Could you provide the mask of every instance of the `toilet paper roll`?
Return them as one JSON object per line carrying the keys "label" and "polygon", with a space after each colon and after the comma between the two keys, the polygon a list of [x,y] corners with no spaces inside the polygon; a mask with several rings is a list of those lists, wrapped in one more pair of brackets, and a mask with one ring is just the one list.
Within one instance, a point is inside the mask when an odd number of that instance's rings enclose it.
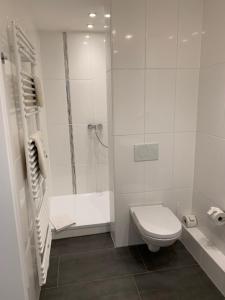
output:
{"label": "toilet paper roll", "polygon": [[197,219],[195,215],[185,215],[184,217],[183,215],[182,221],[187,228],[192,228],[197,226]]}
{"label": "toilet paper roll", "polygon": [[225,212],[219,208],[217,207],[211,207],[208,212],[209,213],[207,213],[210,219],[214,224],[218,226],[225,225]]}

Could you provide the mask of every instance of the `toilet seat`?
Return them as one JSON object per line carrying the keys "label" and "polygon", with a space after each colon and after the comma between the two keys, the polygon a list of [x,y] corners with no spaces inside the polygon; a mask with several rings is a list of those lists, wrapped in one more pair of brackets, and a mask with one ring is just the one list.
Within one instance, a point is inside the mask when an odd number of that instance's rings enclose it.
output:
{"label": "toilet seat", "polygon": [[169,208],[158,205],[159,206],[150,206],[132,207],[131,210],[132,214],[137,225],[142,232],[144,236],[154,238],[160,240],[167,240],[174,239],[180,236],[182,229],[181,223],[178,219],[172,212]]}

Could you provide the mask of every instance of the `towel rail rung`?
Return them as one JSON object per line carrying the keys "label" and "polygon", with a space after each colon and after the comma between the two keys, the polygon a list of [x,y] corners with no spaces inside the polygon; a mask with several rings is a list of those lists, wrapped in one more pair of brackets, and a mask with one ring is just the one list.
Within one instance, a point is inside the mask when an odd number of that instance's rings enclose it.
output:
{"label": "towel rail rung", "polygon": [[18,42],[24,43],[22,44],[27,47],[33,54],[34,56],[36,53],[34,49],[30,44],[26,38],[25,39],[24,34],[23,36],[19,30],[16,35],[17,35],[18,39]]}
{"label": "towel rail rung", "polygon": [[18,32],[25,38],[23,39],[27,39],[26,40],[32,49],[35,49],[31,42],[28,40],[26,35],[22,29],[18,26],[16,24],[15,28],[16,26],[17,32]]}

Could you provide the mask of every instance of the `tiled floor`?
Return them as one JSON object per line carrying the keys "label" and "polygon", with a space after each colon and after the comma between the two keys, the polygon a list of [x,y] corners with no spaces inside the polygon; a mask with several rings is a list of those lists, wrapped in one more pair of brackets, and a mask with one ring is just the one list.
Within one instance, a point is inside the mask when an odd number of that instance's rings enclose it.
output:
{"label": "tiled floor", "polygon": [[172,246],[162,249],[157,253],[150,253],[145,245],[120,248],[115,249],[108,233],[96,235],[54,241],[51,253],[52,254],[47,284],[42,290],[40,300],[130,300],[187,300],[214,300],[225,299],[211,282],[179,241]]}

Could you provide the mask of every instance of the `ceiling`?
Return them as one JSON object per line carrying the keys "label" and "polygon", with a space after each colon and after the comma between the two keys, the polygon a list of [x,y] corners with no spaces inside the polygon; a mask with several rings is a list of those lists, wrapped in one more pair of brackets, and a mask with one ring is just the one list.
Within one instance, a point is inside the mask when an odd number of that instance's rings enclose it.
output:
{"label": "ceiling", "polygon": [[[32,4],[32,10],[34,21],[39,30],[64,31],[87,31],[87,24],[94,24],[94,28],[88,31],[104,31],[104,25],[109,25],[109,19],[104,18],[104,14],[109,13],[109,6],[110,0],[31,0]],[[91,18],[87,15],[91,12],[95,12],[97,14],[96,18]]]}

